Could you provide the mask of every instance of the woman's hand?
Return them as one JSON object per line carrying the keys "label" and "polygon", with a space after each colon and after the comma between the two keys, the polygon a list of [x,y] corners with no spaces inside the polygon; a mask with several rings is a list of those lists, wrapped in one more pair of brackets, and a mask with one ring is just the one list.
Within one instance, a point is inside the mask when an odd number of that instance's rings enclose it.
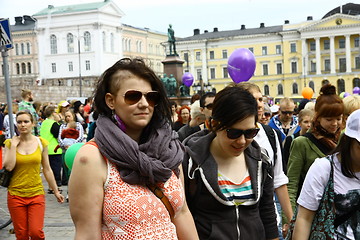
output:
{"label": "woman's hand", "polygon": [[55,194],[54,192],[55,197],[56,197],[58,202],[61,203],[63,203],[65,198],[64,197],[58,190]]}

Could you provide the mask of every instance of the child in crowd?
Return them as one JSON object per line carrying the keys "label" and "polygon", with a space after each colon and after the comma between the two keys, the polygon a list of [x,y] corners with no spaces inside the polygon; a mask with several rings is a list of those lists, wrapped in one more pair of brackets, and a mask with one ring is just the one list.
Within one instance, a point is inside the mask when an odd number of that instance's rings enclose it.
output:
{"label": "child in crowd", "polygon": [[[63,141],[64,145],[64,149],[66,149],[77,142],[76,140],[77,140],[79,136],[79,131],[75,128],[77,128],[77,125],[75,121],[73,121],[68,123],[67,128],[63,130],[61,134],[61,138]],[[57,145],[54,150],[56,153],[59,147],[60,149],[60,145]]]}

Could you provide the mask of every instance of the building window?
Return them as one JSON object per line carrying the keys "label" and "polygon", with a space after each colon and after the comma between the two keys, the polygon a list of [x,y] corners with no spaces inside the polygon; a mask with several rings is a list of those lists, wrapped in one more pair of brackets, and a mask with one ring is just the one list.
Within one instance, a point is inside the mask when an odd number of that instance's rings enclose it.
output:
{"label": "building window", "polygon": [[215,68],[210,68],[210,79],[215,79]]}
{"label": "building window", "polygon": [[346,58],[339,58],[339,72],[346,72]]}
{"label": "building window", "polygon": [[223,78],[229,78],[228,71],[227,67],[223,67]]}
{"label": "building window", "polygon": [[16,71],[19,76],[20,73],[20,65],[18,62],[16,65]]}
{"label": "building window", "polygon": [[269,86],[268,85],[264,85],[264,94],[268,96],[270,95]]}
{"label": "building window", "polygon": [[263,75],[268,75],[269,74],[268,71],[268,64],[263,64]]}
{"label": "building window", "polygon": [[345,49],[345,40],[346,39],[343,38],[339,39],[339,48],[343,49],[344,47]]}
{"label": "building window", "polygon": [[264,46],[262,48],[262,55],[267,55],[267,48],[268,47]]}
{"label": "building window", "polygon": [[31,52],[30,43],[27,43],[27,54],[31,54]]}
{"label": "building window", "polygon": [[31,67],[31,63],[29,62],[27,63],[28,71],[29,74],[32,73]]}
{"label": "building window", "polygon": [[72,33],[68,33],[67,36],[67,49],[68,53],[73,53],[74,51],[74,37]]}
{"label": "building window", "polygon": [[16,42],[15,47],[16,55],[19,55],[19,46]]}
{"label": "building window", "polygon": [[360,78],[354,78],[353,81],[353,88],[356,87],[360,87]]}
{"label": "building window", "polygon": [[249,47],[249,52],[250,50],[253,54],[254,52],[254,48],[253,47]]}
{"label": "building window", "polygon": [[310,67],[310,71],[312,72],[316,72],[316,62],[314,61],[310,61],[311,66]]}
{"label": "building window", "polygon": [[68,62],[68,66],[69,72],[72,72],[73,70],[73,62]]}
{"label": "building window", "polygon": [[312,89],[315,93],[314,82],[313,81],[309,81],[309,87],[312,88]]}
{"label": "building window", "polygon": [[316,45],[315,41],[310,41],[310,51],[315,51],[316,49]]}
{"label": "building window", "polygon": [[228,57],[227,50],[222,50],[222,57],[223,59],[227,59]]}
{"label": "building window", "polygon": [[199,61],[201,60],[201,52],[196,52],[196,60]]}
{"label": "building window", "polygon": [[290,52],[295,53],[296,51],[296,43],[291,43],[290,46]]}
{"label": "building window", "polygon": [[137,50],[136,48],[137,52],[141,53],[142,51],[142,41],[138,40],[136,43],[137,48],[136,46]]}
{"label": "building window", "polygon": [[104,32],[102,32],[102,40],[103,50],[105,53],[106,49],[106,33]]}
{"label": "building window", "polygon": [[110,35],[110,45],[111,51],[113,54],[114,50],[114,35],[112,32]]}
{"label": "building window", "polygon": [[26,65],[27,64],[23,63],[21,65],[22,74],[26,74]]}
{"label": "building window", "polygon": [[200,80],[202,77],[202,73],[201,69],[197,69],[196,71],[197,75],[197,80]]}
{"label": "building window", "polygon": [[355,57],[355,69],[360,69],[360,57]]}
{"label": "building window", "polygon": [[330,71],[330,67],[331,69],[330,64],[330,59],[325,59],[324,62],[324,70],[326,71]]}
{"label": "building window", "polygon": [[131,51],[131,39],[128,39],[127,46],[127,50],[130,51]]}
{"label": "building window", "polygon": [[276,45],[276,54],[281,54],[281,45]]}
{"label": "building window", "polygon": [[324,50],[329,50],[330,48],[330,40],[329,39],[325,39],[324,42]]}
{"label": "building window", "polygon": [[294,94],[298,94],[298,84],[297,83],[293,83],[292,86],[292,93]]}
{"label": "building window", "polygon": [[354,40],[354,47],[359,47],[359,37],[356,37]]}
{"label": "building window", "polygon": [[21,55],[25,55],[25,48],[24,43],[21,43]]}
{"label": "building window", "polygon": [[291,73],[297,73],[297,62],[291,62]]}
{"label": "building window", "polygon": [[276,66],[277,70],[277,74],[282,74],[282,64],[281,63],[277,63]]}
{"label": "building window", "polygon": [[86,70],[90,70],[90,62],[91,61],[87,60],[85,62],[85,68]]}
{"label": "building window", "polygon": [[52,68],[52,72],[55,73],[56,71],[56,63],[53,63],[51,64]]}
{"label": "building window", "polygon": [[210,51],[209,53],[210,57],[209,55],[210,59],[214,59],[214,51]]}
{"label": "building window", "polygon": [[187,64],[187,68],[189,65],[189,55],[186,51],[186,53],[184,53],[184,59]]}
{"label": "building window", "polygon": [[283,85],[282,84],[278,84],[277,88],[278,92],[278,95],[283,95]]}
{"label": "building window", "polygon": [[343,93],[341,92],[345,92],[345,83],[344,79],[338,79],[337,84],[338,94]]}
{"label": "building window", "polygon": [[50,38],[50,48],[51,54],[57,54],[57,39],[55,35],[51,35]]}
{"label": "building window", "polygon": [[91,36],[89,32],[87,31],[85,32],[84,33],[84,51],[91,51]]}

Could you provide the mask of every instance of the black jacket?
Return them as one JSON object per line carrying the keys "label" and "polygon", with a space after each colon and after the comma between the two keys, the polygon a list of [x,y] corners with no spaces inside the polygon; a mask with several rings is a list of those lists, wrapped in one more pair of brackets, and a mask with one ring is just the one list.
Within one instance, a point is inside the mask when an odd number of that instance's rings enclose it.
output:
{"label": "black jacket", "polygon": [[200,239],[208,239],[245,240],[254,239],[259,240],[277,238],[278,234],[274,204],[273,199],[273,188],[272,169],[270,165],[267,161],[267,156],[262,154],[259,146],[254,140],[245,151],[245,157],[256,199],[255,205],[243,206],[245,205],[236,206],[232,201],[228,201],[221,192],[218,183],[218,171],[216,162],[209,150],[210,144],[215,136],[207,130],[203,130],[185,139],[186,153],[183,164],[185,183],[185,191],[188,205],[193,216]]}

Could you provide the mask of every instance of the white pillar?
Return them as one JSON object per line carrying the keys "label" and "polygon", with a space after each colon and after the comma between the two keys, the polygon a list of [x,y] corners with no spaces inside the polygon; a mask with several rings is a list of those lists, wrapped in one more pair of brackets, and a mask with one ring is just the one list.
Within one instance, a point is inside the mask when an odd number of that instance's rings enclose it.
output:
{"label": "white pillar", "polygon": [[316,74],[319,75],[321,74],[321,62],[320,47],[320,39],[318,36],[316,39],[315,37],[316,45]]}
{"label": "white pillar", "polygon": [[207,64],[207,52],[206,48],[204,48],[200,51],[202,51],[202,75],[203,83],[208,83],[208,79]]}
{"label": "white pillar", "polygon": [[330,36],[330,59],[331,69],[330,73],[332,74],[336,73],[335,64],[335,45],[334,40],[335,36]]}
{"label": "white pillar", "polygon": [[306,76],[307,72],[307,61],[308,63],[307,59],[308,49],[306,41],[306,39],[302,39],[302,64],[303,62],[302,67],[302,72],[303,76]]}
{"label": "white pillar", "polygon": [[195,57],[194,50],[189,51],[190,53],[189,59],[190,61],[189,60],[190,64],[190,71],[193,75],[196,80],[195,62]]}
{"label": "white pillar", "polygon": [[350,39],[350,35],[345,35],[346,40],[345,41],[346,58],[346,72],[349,73],[351,72],[351,50]]}

